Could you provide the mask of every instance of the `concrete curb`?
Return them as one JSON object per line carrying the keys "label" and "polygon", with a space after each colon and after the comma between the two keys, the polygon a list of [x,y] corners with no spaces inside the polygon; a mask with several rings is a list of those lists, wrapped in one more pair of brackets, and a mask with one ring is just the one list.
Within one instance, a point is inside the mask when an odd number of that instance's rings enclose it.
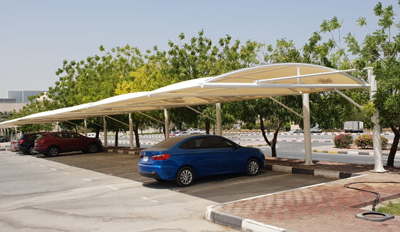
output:
{"label": "concrete curb", "polygon": [[[225,226],[238,230],[242,231],[261,232],[291,232],[285,229],[261,223],[250,219],[242,218],[237,216],[224,213],[218,211],[219,205],[212,205],[207,207],[205,217],[208,221]],[[298,168],[282,165],[267,165],[264,167],[268,170],[284,172],[287,172],[295,174],[301,174],[319,176],[328,177],[326,178],[342,179],[349,178],[355,176],[360,176],[360,174],[341,172],[336,171],[320,170],[314,170]]]}
{"label": "concrete curb", "polygon": [[[301,143],[304,142],[304,139],[279,139],[278,137],[278,142],[297,142]],[[265,140],[261,139],[255,139],[243,138],[239,140],[242,141],[250,141],[265,142]],[[322,143],[332,143],[333,145],[333,140],[311,140],[311,142],[317,143],[321,142]]]}
{"label": "concrete curb", "polygon": [[[364,155],[373,156],[374,154],[374,152],[372,151],[368,152],[370,151],[344,151],[328,150],[319,150],[313,149],[312,152],[321,153],[339,154],[343,154],[358,155]],[[383,153],[381,154],[386,154],[384,153]]]}
{"label": "concrete curb", "polygon": [[258,222],[253,220],[243,218],[228,214],[216,211],[219,206],[208,206],[206,212],[205,216],[208,221],[229,227],[238,230],[242,231],[261,232],[289,232],[287,230]]}
{"label": "concrete curb", "polygon": [[142,150],[132,150],[126,149],[110,148],[106,148],[105,151],[107,151],[109,153],[114,153],[125,154],[136,155],[140,155],[140,151]]}
{"label": "concrete curb", "polygon": [[318,170],[306,169],[288,166],[282,165],[270,165],[266,164],[265,167],[266,170],[285,172],[296,174],[300,174],[317,176],[321,176],[329,178],[339,179],[343,179],[355,176],[359,176],[359,174],[335,171],[323,170]]}
{"label": "concrete curb", "polygon": [[8,147],[9,149],[10,145],[9,144],[5,145],[7,144],[0,144],[0,151],[6,151]]}

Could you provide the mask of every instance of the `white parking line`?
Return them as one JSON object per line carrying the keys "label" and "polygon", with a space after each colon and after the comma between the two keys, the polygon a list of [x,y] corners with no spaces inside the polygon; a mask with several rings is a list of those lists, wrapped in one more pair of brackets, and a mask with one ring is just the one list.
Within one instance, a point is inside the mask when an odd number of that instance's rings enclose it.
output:
{"label": "white parking line", "polygon": [[142,197],[142,199],[155,203],[159,203],[158,202],[157,200],[150,199],[152,198]]}
{"label": "white parking line", "polygon": [[120,189],[109,185],[105,186],[113,190],[118,190]]}

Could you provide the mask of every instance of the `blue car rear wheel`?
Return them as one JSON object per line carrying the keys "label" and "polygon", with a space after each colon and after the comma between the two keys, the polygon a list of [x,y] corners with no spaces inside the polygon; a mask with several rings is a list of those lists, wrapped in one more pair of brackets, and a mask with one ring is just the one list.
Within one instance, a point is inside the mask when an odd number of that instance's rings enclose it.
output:
{"label": "blue car rear wheel", "polygon": [[193,183],[195,178],[195,174],[193,170],[189,167],[182,167],[178,172],[176,177],[176,181],[177,185],[182,186],[180,187],[185,187],[189,186]]}

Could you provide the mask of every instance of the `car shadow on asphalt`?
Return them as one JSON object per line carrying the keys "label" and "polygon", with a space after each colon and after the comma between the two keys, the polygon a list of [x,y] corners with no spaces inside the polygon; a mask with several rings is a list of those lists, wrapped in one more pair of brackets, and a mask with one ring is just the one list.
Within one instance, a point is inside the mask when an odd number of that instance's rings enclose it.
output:
{"label": "car shadow on asphalt", "polygon": [[[177,186],[174,180],[164,180],[158,181],[153,179],[149,179],[149,181],[142,184],[145,187],[157,189],[163,189],[167,188],[182,189],[182,190],[192,188],[195,186],[211,184],[216,184],[225,182],[229,181],[233,181],[236,179],[246,177],[246,175],[241,173],[233,173],[229,174],[224,174],[218,175],[199,178],[197,178],[191,186],[183,187]],[[263,172],[262,170],[260,174]]]}

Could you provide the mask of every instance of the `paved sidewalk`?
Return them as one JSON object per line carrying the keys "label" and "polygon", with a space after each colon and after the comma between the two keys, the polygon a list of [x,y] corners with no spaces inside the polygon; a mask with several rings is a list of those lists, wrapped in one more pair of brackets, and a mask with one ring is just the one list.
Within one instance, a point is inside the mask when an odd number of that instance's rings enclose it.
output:
{"label": "paved sidewalk", "polygon": [[386,168],[390,172],[382,173],[372,173],[373,165],[365,165],[320,161],[314,161],[315,165],[311,166],[303,166],[304,160],[283,159],[267,157],[267,168],[275,169],[279,167],[284,171],[298,172],[300,170],[308,170],[307,174],[324,173],[346,173],[353,177],[318,185],[276,193],[208,207],[206,215],[207,219],[216,223],[245,231],[305,231],[309,232],[318,231],[364,231],[400,231],[400,216],[383,222],[379,222],[356,218],[356,214],[369,211],[362,207],[372,205],[376,196],[370,193],[344,188],[344,184],[355,182],[399,182],[399,183],[361,183],[352,186],[377,192],[381,195],[380,202],[400,197],[400,171],[400,167]]}

